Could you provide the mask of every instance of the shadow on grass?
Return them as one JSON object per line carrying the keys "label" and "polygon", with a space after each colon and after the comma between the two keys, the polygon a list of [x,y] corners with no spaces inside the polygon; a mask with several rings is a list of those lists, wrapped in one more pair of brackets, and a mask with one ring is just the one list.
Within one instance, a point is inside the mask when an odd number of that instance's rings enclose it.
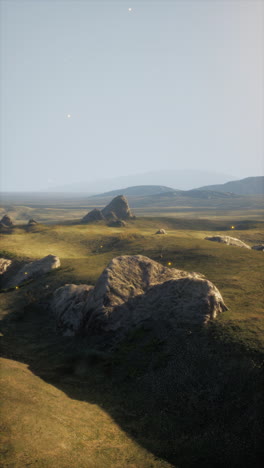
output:
{"label": "shadow on grass", "polygon": [[4,357],[26,363],[34,374],[66,393],[71,398],[96,404],[103,408],[131,438],[158,457],[178,467],[261,467],[261,361],[264,357],[257,350],[247,349],[230,339],[225,339],[224,329],[217,323],[203,329],[198,326],[172,330],[162,322],[154,322],[134,331],[117,347],[112,351],[107,350],[101,337],[83,337],[73,338],[56,336],[54,318],[43,306],[35,304],[27,307],[19,313],[10,314],[3,319],[2,324]]}

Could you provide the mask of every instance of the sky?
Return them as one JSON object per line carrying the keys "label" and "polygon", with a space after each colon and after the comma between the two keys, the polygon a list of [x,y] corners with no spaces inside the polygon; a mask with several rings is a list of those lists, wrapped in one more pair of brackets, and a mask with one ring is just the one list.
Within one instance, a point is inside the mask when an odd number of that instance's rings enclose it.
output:
{"label": "sky", "polygon": [[160,170],[197,169],[231,174],[238,178],[263,175],[264,131],[264,1],[256,0],[141,0],[97,1],[83,0],[1,0],[1,190],[48,190],[61,185]]}

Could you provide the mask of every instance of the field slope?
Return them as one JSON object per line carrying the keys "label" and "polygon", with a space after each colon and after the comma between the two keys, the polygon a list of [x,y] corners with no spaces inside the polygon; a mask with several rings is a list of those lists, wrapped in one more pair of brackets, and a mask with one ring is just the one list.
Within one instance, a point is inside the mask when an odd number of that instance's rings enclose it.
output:
{"label": "field slope", "polygon": [[[23,287],[0,293],[2,325],[1,393],[2,409],[2,466],[69,467],[184,467],[261,466],[261,368],[263,360],[264,309],[263,304],[263,253],[214,243],[204,240],[205,236],[212,234],[234,235],[228,228],[229,221],[205,219],[140,218],[129,223],[127,228],[111,228],[102,224],[85,226],[65,224],[38,226],[30,231],[21,226],[1,235],[1,256],[15,258],[19,261],[42,257],[50,253],[60,256],[61,262],[60,269]],[[122,254],[143,254],[166,265],[202,273],[219,288],[229,309],[206,329],[180,329],[176,334],[162,325],[135,330],[112,352],[84,337],[71,338],[56,336],[54,318],[44,305],[52,291],[60,285],[71,282],[93,284],[112,257]],[[234,234],[250,245],[264,241],[263,224],[250,221]],[[160,237],[154,234],[159,227],[164,227],[169,234]]]}

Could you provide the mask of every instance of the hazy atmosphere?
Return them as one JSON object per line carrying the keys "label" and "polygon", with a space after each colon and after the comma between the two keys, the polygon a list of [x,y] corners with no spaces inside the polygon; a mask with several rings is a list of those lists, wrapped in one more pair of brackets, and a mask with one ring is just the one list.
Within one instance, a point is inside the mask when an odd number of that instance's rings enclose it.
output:
{"label": "hazy atmosphere", "polygon": [[263,25],[264,3],[260,1],[196,1],[156,1],[152,0],[110,1],[45,1],[1,0],[2,36],[1,67],[2,71],[1,140],[1,190],[50,190],[64,185],[162,170],[194,169],[223,173],[237,178],[263,174]]}

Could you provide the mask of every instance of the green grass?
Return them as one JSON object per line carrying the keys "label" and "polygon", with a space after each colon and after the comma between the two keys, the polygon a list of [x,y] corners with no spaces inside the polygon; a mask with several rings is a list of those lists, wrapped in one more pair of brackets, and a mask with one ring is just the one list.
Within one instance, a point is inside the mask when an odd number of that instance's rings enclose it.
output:
{"label": "green grass", "polygon": [[[228,230],[230,219],[224,218],[193,219],[180,217],[143,218],[130,222],[126,228],[111,228],[104,225],[73,225],[65,224],[34,227],[31,231],[16,226],[10,234],[1,234],[1,255],[21,260],[39,258],[51,253],[60,256],[61,268],[15,291],[0,294],[2,325],[3,358],[1,362],[2,386],[2,402],[3,466],[69,467],[168,467],[257,466],[260,455],[259,441],[261,430],[258,414],[261,410],[261,364],[263,360],[264,311],[263,302],[263,253],[206,241],[203,237],[216,233],[235,236],[251,245],[264,241],[263,224],[256,219],[243,224],[239,216],[235,217],[236,232]],[[48,297],[55,288],[67,282],[94,284],[103,269],[114,256],[125,254],[143,254],[166,265],[170,262],[173,267],[202,273],[219,288],[229,309],[205,330],[178,330],[175,334],[161,323],[133,331],[115,351],[98,350],[90,338],[67,338],[56,336],[54,318],[37,302]],[[155,236],[155,231],[163,226],[169,233],[165,236]]]}

